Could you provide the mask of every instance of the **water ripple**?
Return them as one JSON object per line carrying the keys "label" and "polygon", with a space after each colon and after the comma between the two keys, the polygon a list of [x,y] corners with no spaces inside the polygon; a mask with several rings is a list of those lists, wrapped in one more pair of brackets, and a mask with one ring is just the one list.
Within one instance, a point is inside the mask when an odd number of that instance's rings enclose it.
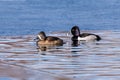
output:
{"label": "water ripple", "polygon": [[[120,37],[118,34],[120,34],[119,31],[101,31],[101,33],[97,33],[96,31],[96,34],[99,34],[102,38],[102,40],[98,42],[88,42],[82,43],[78,46],[77,47],[73,47],[71,44],[71,40],[70,39],[71,35],[70,34],[66,36],[66,34],[69,32],[56,32],[48,34],[50,35],[59,35],[59,37],[63,39],[63,40],[67,43],[62,46],[50,46],[45,50],[47,51],[41,51],[36,45],[36,44],[33,39],[34,39],[34,35],[18,36],[1,37],[0,42],[0,60],[3,61],[4,61],[11,65],[16,65],[21,67],[24,68],[32,69],[34,72],[34,70],[43,71],[50,73],[59,75],[63,75],[72,79],[73,80],[80,80],[82,77],[83,79],[82,80],[107,80],[105,79],[112,80],[118,80],[120,75],[120,63],[119,65],[120,59],[120,51],[119,47],[120,43],[119,41]],[[61,35],[58,34],[62,33]],[[115,35],[117,34],[118,36]]]}

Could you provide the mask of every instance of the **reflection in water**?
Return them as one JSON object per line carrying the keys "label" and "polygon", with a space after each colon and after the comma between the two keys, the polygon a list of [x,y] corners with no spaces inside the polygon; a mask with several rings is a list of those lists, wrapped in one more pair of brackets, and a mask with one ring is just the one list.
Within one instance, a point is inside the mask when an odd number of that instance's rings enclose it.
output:
{"label": "reflection in water", "polygon": [[78,40],[72,40],[72,46],[79,46],[80,44]]}
{"label": "reflection in water", "polygon": [[37,47],[38,51],[47,51],[49,49],[53,49],[62,45],[38,45],[37,44],[38,48]]}
{"label": "reflection in water", "polygon": [[[120,41],[119,31],[91,31],[93,32],[100,35],[102,38],[102,40],[98,42],[76,42],[78,41],[72,42],[71,39],[71,35],[66,36],[67,32],[62,32],[50,33],[50,35],[57,35],[67,43],[62,46],[57,46],[49,45],[39,46],[37,50],[36,42],[32,39],[34,39],[34,35],[30,35],[19,37],[15,36],[9,37],[1,37],[0,40],[0,72],[4,72],[5,73],[0,73],[1,78],[5,78],[2,76],[6,76],[6,78],[11,79],[17,78],[22,80],[23,79],[27,79],[29,76],[29,80],[40,80],[38,79],[47,80],[58,80],[69,80],[69,78],[72,80],[81,80],[119,80],[120,78],[120,63],[120,51],[119,46],[120,44],[119,39]],[[11,74],[11,70],[18,72],[20,72],[18,74],[14,73]],[[60,77],[64,75],[63,79]],[[50,74],[50,76],[47,75]]]}
{"label": "reflection in water", "polygon": [[86,47],[88,43],[93,43],[91,44],[95,43],[93,44],[100,44],[95,42],[96,41],[83,41],[85,40],[81,41],[77,40],[72,40],[72,45],[71,43],[72,47],[78,47],[82,45],[86,45]]}

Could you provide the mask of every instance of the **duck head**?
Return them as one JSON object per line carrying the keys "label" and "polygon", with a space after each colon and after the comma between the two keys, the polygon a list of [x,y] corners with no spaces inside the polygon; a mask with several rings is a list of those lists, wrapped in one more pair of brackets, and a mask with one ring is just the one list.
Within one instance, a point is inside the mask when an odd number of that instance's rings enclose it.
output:
{"label": "duck head", "polygon": [[42,30],[41,33],[40,31],[35,39],[34,38],[35,41],[44,40],[46,39],[46,35]]}
{"label": "duck head", "polygon": [[80,36],[80,30],[78,26],[73,26],[71,30],[72,35],[75,36]]}
{"label": "duck head", "polygon": [[39,40],[45,40],[46,38],[46,34],[42,31],[40,32],[39,33],[37,36]]}

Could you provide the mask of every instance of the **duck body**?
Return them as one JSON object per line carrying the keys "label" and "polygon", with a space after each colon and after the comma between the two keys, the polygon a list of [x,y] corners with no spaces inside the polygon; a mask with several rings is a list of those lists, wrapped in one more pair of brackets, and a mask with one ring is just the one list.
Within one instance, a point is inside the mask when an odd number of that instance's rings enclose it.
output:
{"label": "duck body", "polygon": [[80,34],[80,31],[78,26],[74,26],[71,30],[72,36],[73,34],[72,40],[86,41],[97,41],[101,40],[101,37],[95,34],[88,33],[84,33]]}
{"label": "duck body", "polygon": [[46,36],[44,32],[42,31],[38,34],[37,38],[40,40],[37,41],[37,45],[58,45],[62,46],[63,44],[63,40],[57,37],[50,36]]}
{"label": "duck body", "polygon": [[40,45],[62,45],[63,44],[63,40],[56,37],[48,36],[48,38],[47,36],[45,40],[41,40],[37,41],[37,44]]}
{"label": "duck body", "polygon": [[96,41],[94,40],[98,41],[102,39],[98,36],[98,35],[86,33],[82,33],[79,37],[78,35],[78,40],[89,41]]}

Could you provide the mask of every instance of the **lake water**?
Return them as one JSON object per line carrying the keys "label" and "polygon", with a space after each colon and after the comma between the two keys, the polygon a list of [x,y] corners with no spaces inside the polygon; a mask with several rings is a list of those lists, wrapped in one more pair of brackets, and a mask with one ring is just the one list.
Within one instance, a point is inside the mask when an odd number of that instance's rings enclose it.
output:
{"label": "lake water", "polygon": [[83,30],[114,30],[119,29],[120,31],[120,14],[120,1],[118,0],[0,0],[0,35],[18,35],[35,34],[42,30],[48,32],[48,33],[52,31],[68,31],[70,30],[72,26],[77,25]]}
{"label": "lake water", "polygon": [[47,47],[46,51],[42,51],[36,46],[36,42],[34,41],[35,35],[17,36],[10,36],[4,37],[4,36],[0,38],[0,63],[1,61],[0,68],[0,80],[4,80],[2,79],[5,78],[5,80],[107,80],[105,79],[112,80],[119,80],[120,78],[120,60],[119,55],[120,57],[120,51],[119,46],[120,44],[119,39],[120,41],[119,31],[99,31],[101,30],[96,31],[92,31],[88,30],[90,31],[82,31],[85,32],[92,32],[98,34],[102,37],[102,40],[98,42],[82,42],[79,46],[75,47],[71,46],[72,42],[70,41],[71,36],[69,32],[54,32],[47,34],[50,35],[57,36],[61,38],[67,43],[62,46],[57,47]]}
{"label": "lake water", "polygon": [[[120,41],[120,18],[119,20],[120,14],[120,0],[0,0],[0,80],[120,80],[120,47],[119,49]],[[82,32],[86,32],[93,33],[97,34],[101,36],[102,40],[97,42],[80,42],[80,45],[74,47],[70,44],[72,44],[70,30],[73,25],[78,25]],[[36,36],[39,31],[45,31],[47,35],[53,36],[57,36],[64,40],[65,44],[62,46],[46,46],[46,51],[42,50],[36,46],[36,42],[34,40]]]}

